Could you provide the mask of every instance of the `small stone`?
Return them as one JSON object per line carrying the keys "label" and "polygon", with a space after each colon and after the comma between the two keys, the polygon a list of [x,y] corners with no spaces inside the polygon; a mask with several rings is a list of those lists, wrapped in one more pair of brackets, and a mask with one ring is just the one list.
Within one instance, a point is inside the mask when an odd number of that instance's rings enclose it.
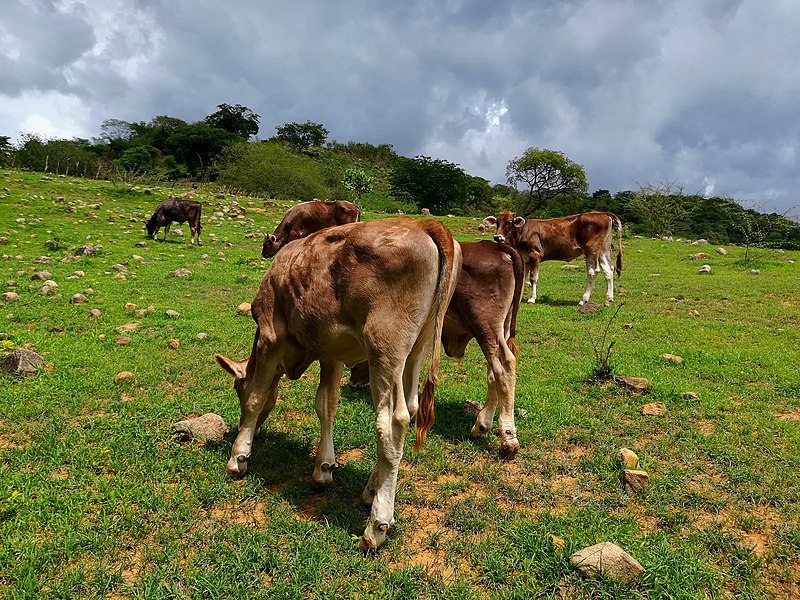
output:
{"label": "small stone", "polygon": [[642,393],[649,388],[650,382],[648,379],[640,377],[624,376],[618,376],[614,378],[618,384],[637,393]]}
{"label": "small stone", "polygon": [[716,253],[717,253],[724,256],[728,254],[727,250],[724,248],[720,247],[715,249]]}
{"label": "small stone", "polygon": [[31,280],[37,280],[44,281],[52,279],[52,274],[48,271],[44,270],[42,271],[37,271],[31,276]]}
{"label": "small stone", "polygon": [[664,359],[679,364],[684,363],[684,359],[681,357],[673,354],[667,353],[665,353],[660,356]]}
{"label": "small stone", "polygon": [[566,546],[566,541],[563,539],[553,534],[548,534],[548,538],[556,551],[559,552],[563,550]]}
{"label": "small stone", "polygon": [[566,264],[561,267],[562,270],[578,270],[580,267],[576,265],[570,264]]}
{"label": "small stone", "polygon": [[649,485],[649,476],[647,472],[642,470],[624,469],[622,476],[622,481],[626,492],[631,495],[639,493]]}
{"label": "small stone", "polygon": [[639,463],[639,459],[637,455],[631,450],[627,448],[621,448],[617,454],[617,457],[623,469],[634,469],[638,467]]}
{"label": "small stone", "polygon": [[105,334],[101,334],[97,336],[98,338],[98,340],[105,340],[107,336]]}
{"label": "small stone", "polygon": [[86,302],[87,299],[85,295],[79,293],[77,293],[72,296],[69,303],[76,304]]}
{"label": "small stone", "polygon": [[131,256],[131,259],[137,261],[137,262],[141,262],[145,260],[144,259],[142,256],[134,254],[134,255]]}
{"label": "small stone", "polygon": [[711,258],[709,254],[702,252],[698,253],[695,253],[689,257],[693,260],[703,260]]}
{"label": "small stone", "polygon": [[12,301],[17,301],[21,298],[20,297],[16,292],[9,291],[11,292],[5,292],[2,296],[3,300],[11,302]]}
{"label": "small stone", "polygon": [[623,329],[628,330],[633,329],[634,325],[631,323],[626,323],[625,325],[624,323]]}
{"label": "small stone", "polygon": [[222,417],[214,413],[207,413],[201,416],[180,421],[173,424],[173,431],[180,436],[184,441],[188,441],[193,438],[215,441],[222,441],[229,428]]}
{"label": "small stone", "polygon": [[170,231],[170,234],[177,237],[183,237],[183,231],[180,229],[175,229]]}
{"label": "small stone", "polygon": [[700,312],[695,309],[691,310],[690,310],[688,314],[691,316],[700,316]]}
{"label": "small stone", "polygon": [[243,302],[237,306],[236,311],[239,314],[250,314],[251,312],[251,304],[249,303]]}
{"label": "small stone", "polygon": [[611,542],[604,542],[578,551],[570,557],[570,563],[577,568],[580,573],[587,577],[594,577],[601,573],[605,576],[613,579],[631,582],[638,580],[644,573],[644,569],[641,564],[623,550]]}
{"label": "small stone", "polygon": [[168,344],[169,348],[173,349],[177,349],[180,347],[180,343],[178,339],[169,339]]}
{"label": "small stone", "polygon": [[17,282],[14,280],[10,280],[6,281],[6,287],[9,288],[13,288],[17,287]]}
{"label": "small stone", "polygon": [[123,371],[118,373],[115,377],[115,382],[119,383],[130,380],[134,379],[134,374],[129,371]]}
{"label": "small stone", "polygon": [[598,304],[588,302],[578,307],[578,312],[584,314],[588,314],[600,311],[601,306]]}
{"label": "small stone", "polygon": [[88,314],[90,318],[99,318],[102,314],[100,310],[98,309],[91,309]]}
{"label": "small stone", "polygon": [[138,329],[138,323],[130,323],[123,325],[119,326],[115,329],[118,333],[123,334],[133,332]]}
{"label": "small stone", "polygon": [[49,295],[56,289],[48,285],[45,285],[40,288],[39,293],[44,296],[48,296]]}
{"label": "small stone", "polygon": [[188,269],[182,268],[174,271],[170,273],[171,276],[178,277],[186,277],[192,274],[191,273]]}
{"label": "small stone", "polygon": [[204,332],[200,332],[196,335],[196,339],[201,341],[206,339],[208,338],[208,334]]}
{"label": "small stone", "polygon": [[77,256],[91,256],[96,254],[95,247],[90,244],[89,245],[81,246],[76,249],[75,254]]}
{"label": "small stone", "polygon": [[698,273],[703,274],[711,273],[712,270],[710,265],[706,264],[704,264],[698,269]]}
{"label": "small stone", "polygon": [[15,350],[0,363],[0,371],[5,373],[16,374],[31,374],[36,372],[38,367],[44,365],[44,359],[37,353],[25,347]]}
{"label": "small stone", "polygon": [[127,273],[128,271],[127,267],[125,265],[121,264],[115,264],[111,266],[112,270],[116,271],[120,273]]}
{"label": "small stone", "polygon": [[137,305],[133,303],[126,303],[124,306],[125,310],[131,311],[137,309]]}
{"label": "small stone", "polygon": [[168,317],[173,318],[177,318],[181,315],[178,312],[172,309],[169,309],[165,311],[165,315]]}
{"label": "small stone", "polygon": [[48,264],[52,264],[52,260],[50,257],[46,256],[39,256],[32,261],[35,263]]}
{"label": "small stone", "polygon": [[686,391],[688,392],[684,392],[683,397],[686,399],[692,400],[693,399],[697,399],[699,396],[697,392],[691,391]]}
{"label": "small stone", "polygon": [[84,290],[84,294],[88,296],[92,295],[95,293],[93,289],[94,288],[87,288]]}
{"label": "small stone", "polygon": [[643,405],[640,409],[641,415],[652,416],[660,416],[664,415],[667,411],[665,404],[662,402],[656,402]]}
{"label": "small stone", "polygon": [[760,275],[761,273],[762,272],[758,269],[751,269],[750,273],[754,275]]}
{"label": "small stone", "polygon": [[78,271],[74,271],[74,275],[80,278],[85,276],[85,272],[81,270],[76,270]]}
{"label": "small stone", "polygon": [[135,247],[142,248],[147,246],[146,242],[142,241],[139,241],[134,244]]}
{"label": "small stone", "polygon": [[127,336],[120,336],[115,339],[115,343],[118,345],[125,346],[129,345],[133,340],[129,337]]}
{"label": "small stone", "polygon": [[703,245],[709,245],[709,243],[706,239],[702,239],[702,238],[692,242],[691,246],[692,245],[696,245],[694,246]]}

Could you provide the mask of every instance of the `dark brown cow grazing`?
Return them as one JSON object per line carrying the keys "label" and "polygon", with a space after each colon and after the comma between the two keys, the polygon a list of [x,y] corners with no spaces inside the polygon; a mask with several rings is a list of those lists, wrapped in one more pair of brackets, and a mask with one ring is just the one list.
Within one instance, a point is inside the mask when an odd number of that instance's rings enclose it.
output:
{"label": "dark brown cow grazing", "polygon": [[[514,420],[514,403],[517,349],[515,339],[517,314],[524,283],[524,264],[518,252],[508,245],[499,245],[489,241],[461,243],[463,262],[459,280],[447,311],[441,339],[446,353],[452,357],[461,358],[469,341],[475,338],[487,360],[487,391],[486,400],[470,433],[475,437],[486,434],[491,428],[496,409],[499,405],[498,420],[498,431],[502,453],[509,457],[515,456],[519,448]],[[356,387],[369,383],[369,371],[363,362],[351,369],[351,386]]]}
{"label": "dark brown cow grazing", "polygon": [[[314,360],[320,361],[320,382],[316,395],[316,410],[321,422],[321,437],[312,480],[321,485],[331,484],[336,459],[332,434],[333,420],[338,402],[340,380],[344,365],[367,360],[372,377],[371,390],[376,413],[377,463],[360,498],[373,507],[360,544],[363,549],[374,549],[385,540],[388,528],[394,523],[394,502],[399,465],[410,420],[416,414],[417,448],[422,444],[434,418],[433,393],[442,350],[438,342],[461,266],[461,249],[447,229],[438,222],[405,217],[348,224],[323,230],[286,245],[267,270],[251,307],[257,329],[250,357],[238,362],[215,354],[216,361],[235,378],[234,387],[240,400],[241,416],[227,469],[233,475],[246,473],[254,436],[275,405],[279,380],[284,375],[297,380]],[[428,354],[432,354],[421,397],[418,391],[419,375]]]}
{"label": "dark brown cow grazing", "polygon": [[264,234],[265,238],[262,249],[262,258],[272,258],[282,246],[293,240],[302,238],[312,233],[328,227],[350,223],[359,221],[360,212],[358,207],[353,203],[345,201],[312,201],[299,204],[286,211],[283,218],[276,228],[273,234]]}
{"label": "dark brown cow grazing", "polygon": [[[591,212],[553,219],[527,220],[506,210],[499,217],[489,216],[483,222],[497,227],[495,241],[509,244],[519,250],[525,262],[526,271],[530,271],[531,295],[528,303],[534,303],[536,299],[539,265],[544,260],[560,260],[569,261],[580,256],[585,256],[587,272],[587,284],[580,305],[588,302],[598,273],[603,272],[607,286],[605,305],[613,303],[614,292],[613,283],[614,271],[619,277],[622,267],[622,224],[620,218],[609,212]],[[615,222],[618,228],[618,250],[615,270],[612,264],[613,228]]]}
{"label": "dark brown cow grazing", "polygon": [[171,197],[159,203],[146,225],[148,236],[154,239],[160,228],[164,226],[164,241],[166,241],[170,226],[174,222],[183,223],[188,221],[190,229],[190,245],[194,245],[194,239],[196,235],[198,245],[202,245],[200,237],[202,228],[201,223],[201,216],[202,206],[199,202],[191,200],[178,200]]}

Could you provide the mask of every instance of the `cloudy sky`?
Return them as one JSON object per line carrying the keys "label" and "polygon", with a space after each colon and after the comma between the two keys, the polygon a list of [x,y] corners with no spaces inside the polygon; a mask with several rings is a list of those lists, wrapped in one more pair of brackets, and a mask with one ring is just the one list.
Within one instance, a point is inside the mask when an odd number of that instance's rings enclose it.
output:
{"label": "cloudy sky", "polygon": [[242,0],[3,0],[0,21],[0,136],[32,131],[51,137],[95,137],[106,118],[145,122],[160,114],[196,121],[215,111],[218,103],[243,104],[261,116],[260,138],[272,137],[278,124],[309,120],[326,125],[333,140],[390,143],[402,156],[426,155],[458,163],[470,174],[504,184],[506,164],[532,146],[559,150],[586,169],[590,191],[635,189],[638,185],[677,182],[688,192],[727,195],[762,210],[800,212],[800,174],[800,1],[784,0]]}

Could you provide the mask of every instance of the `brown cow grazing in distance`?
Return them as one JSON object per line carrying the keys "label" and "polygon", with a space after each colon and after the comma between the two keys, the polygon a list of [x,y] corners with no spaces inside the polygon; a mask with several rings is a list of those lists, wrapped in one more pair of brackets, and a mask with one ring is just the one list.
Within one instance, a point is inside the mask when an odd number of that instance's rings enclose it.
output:
{"label": "brown cow grazing in distance", "polygon": [[[404,217],[355,223],[329,228],[288,244],[275,258],[262,280],[251,309],[257,328],[250,357],[239,362],[215,354],[218,364],[234,377],[241,410],[239,428],[227,467],[230,474],[239,475],[246,473],[254,436],[276,403],[278,382],[285,373],[291,379],[298,379],[315,359],[320,361],[320,382],[316,395],[316,411],[322,424],[313,477],[316,484],[330,485],[336,460],[332,432],[343,365],[368,360],[371,376],[371,391],[376,412],[377,462],[360,498],[373,507],[360,544],[362,550],[375,549],[382,543],[394,521],[394,502],[399,465],[410,420],[416,415],[416,447],[421,446],[434,418],[433,395],[442,348],[439,344],[447,307],[455,288],[462,261],[460,246],[441,222]],[[418,391],[419,375],[428,354],[432,354],[421,397]]]}
{"label": "brown cow grazing in distance", "polygon": [[160,228],[164,226],[164,241],[166,241],[170,226],[174,222],[183,223],[188,221],[190,229],[190,245],[194,245],[195,235],[198,245],[202,245],[200,237],[202,228],[201,221],[202,204],[193,200],[178,200],[171,197],[159,203],[146,225],[148,236],[154,239]]}
{"label": "brown cow grazing in distance", "polygon": [[356,205],[347,201],[309,201],[297,205],[286,211],[283,218],[276,228],[273,234],[264,234],[264,241],[262,249],[262,257],[266,259],[274,256],[282,246],[293,240],[302,238],[312,233],[328,227],[350,223],[359,222],[360,210]]}
{"label": "brown cow grazing in distance", "polygon": [[[484,436],[491,428],[495,412],[498,407],[498,431],[501,451],[507,458],[513,458],[519,450],[514,417],[517,347],[515,340],[517,315],[524,285],[524,264],[518,252],[508,245],[501,245],[488,241],[460,243],[463,259],[462,268],[456,288],[447,311],[441,339],[446,353],[451,357],[462,358],[468,342],[475,338],[487,361],[487,392],[486,399],[471,430],[472,437]],[[369,371],[365,362],[352,366],[350,382],[351,387],[360,387],[369,384]]]}
{"label": "brown cow grazing in distance", "polygon": [[[506,210],[499,217],[487,216],[483,222],[498,227],[493,239],[497,242],[510,244],[519,251],[525,262],[526,271],[530,271],[531,295],[528,302],[533,304],[536,300],[539,265],[544,260],[560,260],[569,261],[582,255],[586,258],[587,283],[579,306],[588,302],[598,273],[603,272],[607,286],[605,301],[606,306],[613,302],[614,294],[613,282],[614,272],[619,276],[622,268],[622,224],[620,218],[609,212],[592,212],[551,219],[527,220]],[[615,269],[612,263],[613,235],[614,223],[618,228],[618,250]]]}

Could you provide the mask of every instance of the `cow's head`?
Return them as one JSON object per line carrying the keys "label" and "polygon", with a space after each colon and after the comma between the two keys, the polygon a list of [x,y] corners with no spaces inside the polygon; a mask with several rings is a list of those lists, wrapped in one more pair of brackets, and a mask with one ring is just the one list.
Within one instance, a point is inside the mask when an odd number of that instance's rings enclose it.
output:
{"label": "cow's head", "polygon": [[157,228],[157,217],[155,212],[146,223],[147,237],[154,238]]}
{"label": "cow's head", "polygon": [[518,238],[519,232],[525,221],[524,217],[516,216],[510,211],[503,211],[499,217],[487,216],[483,222],[488,225],[492,226],[496,226],[496,233],[494,236],[494,240],[499,243],[509,243],[513,245]]}
{"label": "cow's head", "polygon": [[264,233],[264,240],[262,248],[262,257],[266,259],[273,257],[277,253],[281,246],[277,238],[274,234],[268,234]]}

